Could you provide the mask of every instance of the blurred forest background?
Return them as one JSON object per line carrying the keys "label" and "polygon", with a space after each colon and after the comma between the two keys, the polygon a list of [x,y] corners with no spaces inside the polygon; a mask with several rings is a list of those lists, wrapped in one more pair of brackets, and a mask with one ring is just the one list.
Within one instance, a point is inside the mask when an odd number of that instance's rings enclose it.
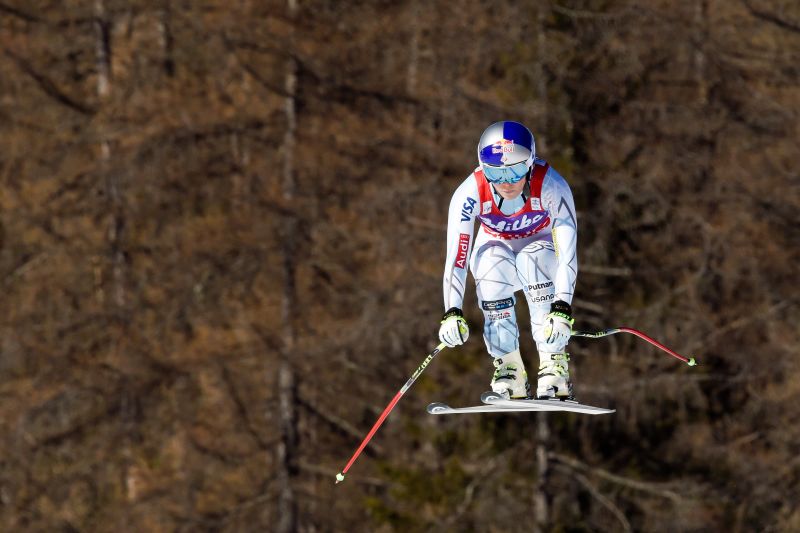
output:
{"label": "blurred forest background", "polygon": [[[0,0],[0,246],[0,529],[4,531],[800,531],[800,372],[798,290],[800,179],[800,2],[789,0],[316,1]],[[535,414],[432,417],[424,412],[429,401],[474,405],[492,377],[473,289],[465,304],[473,335],[466,346],[442,352],[399,404],[340,486],[332,482],[385,406],[437,342],[447,205],[452,191],[476,165],[475,146],[483,128],[502,118],[524,121],[536,135],[539,153],[566,177],[575,195],[580,224],[576,327],[634,326],[701,363],[691,369],[635,338],[579,339],[571,344],[576,392],[583,402],[616,408],[614,416]],[[525,329],[522,355],[534,366],[535,350]]]}

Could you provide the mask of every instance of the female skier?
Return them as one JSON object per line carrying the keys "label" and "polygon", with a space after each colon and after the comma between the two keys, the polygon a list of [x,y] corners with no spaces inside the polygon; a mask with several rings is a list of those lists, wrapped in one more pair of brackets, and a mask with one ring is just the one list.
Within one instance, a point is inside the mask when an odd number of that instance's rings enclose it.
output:
{"label": "female skier", "polygon": [[[540,360],[536,399],[573,399],[566,347],[571,335],[573,321],[571,306],[577,275],[577,224],[572,193],[564,178],[543,160],[536,157],[534,136],[524,125],[510,120],[491,124],[483,133],[478,144],[478,166],[456,190],[450,202],[447,235],[447,253],[443,280],[445,313],[439,331],[440,340],[450,347],[465,343],[470,333],[462,312],[468,266],[474,277],[479,305],[484,315],[484,340],[495,367],[491,383],[491,390],[508,398],[531,398],[530,387],[519,347],[519,332],[515,312],[515,293],[522,289],[529,306],[533,334]],[[475,218],[480,221],[480,228],[473,240]]]}

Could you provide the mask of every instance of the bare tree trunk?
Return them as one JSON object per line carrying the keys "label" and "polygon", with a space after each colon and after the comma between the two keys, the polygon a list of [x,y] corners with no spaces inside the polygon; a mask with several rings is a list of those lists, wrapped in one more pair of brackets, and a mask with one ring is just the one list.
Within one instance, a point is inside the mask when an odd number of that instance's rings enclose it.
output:
{"label": "bare tree trunk", "polygon": [[[708,61],[708,48],[710,40],[709,34],[711,26],[709,19],[710,15],[710,0],[702,0],[695,3],[693,16],[694,20],[694,28],[693,32],[694,50],[692,65],[692,76],[697,87],[697,95],[696,99],[699,116],[713,117],[713,104],[710,100]],[[696,148],[699,159],[697,167],[701,173],[701,183],[714,183],[714,166],[713,162],[716,149],[716,136],[714,132],[715,128],[711,120],[700,120],[696,126],[702,137],[702,144]]]}
{"label": "bare tree trunk", "polygon": [[251,189],[251,179],[248,178],[247,171],[250,157],[249,148],[246,141],[242,142],[242,137],[239,132],[235,131],[230,134],[230,144],[232,159],[235,163],[236,169],[232,176],[232,198],[235,213],[239,214],[242,218],[246,219],[251,216],[252,200],[250,193]]}
{"label": "bare tree trunk", "polygon": [[[537,478],[534,493],[534,531],[538,533],[547,530],[549,515],[549,496],[547,492],[548,474],[549,469],[547,452],[549,446],[550,434],[547,413],[537,413],[536,418],[537,435],[536,454]],[[542,134],[536,137],[537,152],[545,150],[546,129],[548,124],[547,115],[547,85],[545,77],[544,59],[546,50],[545,29],[546,7],[540,4],[537,10],[536,37],[537,46],[536,63],[536,74],[537,97],[542,111],[539,120]]]}
{"label": "bare tree trunk", "polygon": [[169,77],[173,77],[175,68],[173,51],[174,45],[174,40],[171,27],[171,10],[169,1],[164,1],[159,13],[158,28],[159,38],[159,42],[162,52],[162,63],[165,74]]}
{"label": "bare tree trunk", "polygon": [[101,99],[109,96],[111,88],[110,76],[111,72],[110,61],[110,41],[109,22],[106,17],[105,3],[104,0],[95,0],[94,7],[94,22],[96,38],[95,45],[97,76],[97,94]]}
{"label": "bare tree trunk", "polygon": [[705,47],[708,39],[708,16],[709,4],[708,0],[702,0],[695,3],[694,19],[695,24],[694,41],[695,39],[694,69],[698,92],[698,101],[701,105],[705,105],[708,101],[708,85],[706,68],[707,64],[706,51]]}
{"label": "bare tree trunk", "polygon": [[[112,335],[110,349],[113,360],[119,362],[123,356],[122,340],[127,322],[126,311],[125,268],[125,257],[121,242],[125,223],[118,175],[109,167],[112,155],[111,142],[105,128],[102,107],[112,94],[112,71],[111,22],[108,18],[105,0],[95,0],[94,5],[95,47],[97,78],[96,90],[99,101],[100,174],[104,180],[110,214],[107,233],[111,267],[111,295],[108,300]],[[134,396],[127,385],[123,384],[121,403],[122,447],[123,462],[121,475],[122,489],[127,499],[132,502],[137,496],[136,478],[131,474],[132,455],[131,446],[131,434],[133,430]]]}
{"label": "bare tree trunk", "polygon": [[[292,486],[292,478],[296,441],[297,416],[294,409],[295,399],[295,377],[291,362],[294,353],[296,333],[294,327],[294,314],[296,294],[295,276],[296,272],[295,244],[294,244],[296,221],[292,218],[286,225],[283,243],[283,254],[284,288],[281,319],[284,330],[283,347],[278,372],[279,417],[281,439],[277,447],[278,519],[276,531],[280,533],[289,533],[297,530],[296,502]],[[295,194],[294,152],[296,141],[296,94],[297,66],[294,58],[290,57],[288,61],[285,82],[286,97],[285,104],[286,126],[283,145],[283,198],[286,204],[290,206]],[[294,21],[297,11],[297,0],[288,0],[288,12],[290,21]]]}
{"label": "bare tree trunk", "polygon": [[[538,120],[537,129],[542,132],[546,131],[548,125],[547,116],[547,85],[545,77],[545,69],[543,64],[546,52],[545,25],[546,6],[539,4],[536,14],[536,49],[535,74],[537,92],[537,96],[542,113]],[[536,138],[537,152],[545,152],[545,135],[541,135]]]}
{"label": "bare tree trunk", "polygon": [[[111,142],[101,125],[100,130],[100,158],[112,215],[108,231],[108,240],[111,247],[113,299],[116,315],[124,309],[126,301],[124,282],[124,255],[120,245],[121,235],[124,223],[118,176],[109,170],[109,165],[111,157]],[[95,0],[96,55],[97,79],[97,93],[101,103],[108,99],[111,93],[111,60],[110,23],[107,18],[104,0]]]}
{"label": "bare tree trunk", "polygon": [[406,90],[409,95],[414,95],[416,91],[418,75],[419,59],[419,47],[420,35],[422,31],[422,26],[424,19],[420,19],[420,3],[414,3],[412,8],[413,18],[417,21],[413,26],[411,38],[409,42],[409,60],[407,69],[406,84]]}
{"label": "bare tree trunk", "polygon": [[548,457],[548,449],[550,437],[550,432],[547,420],[548,413],[536,413],[537,439],[536,451],[537,479],[534,494],[534,516],[535,520],[534,531],[538,533],[547,530],[549,515],[549,507],[547,490],[547,480],[549,468]]}

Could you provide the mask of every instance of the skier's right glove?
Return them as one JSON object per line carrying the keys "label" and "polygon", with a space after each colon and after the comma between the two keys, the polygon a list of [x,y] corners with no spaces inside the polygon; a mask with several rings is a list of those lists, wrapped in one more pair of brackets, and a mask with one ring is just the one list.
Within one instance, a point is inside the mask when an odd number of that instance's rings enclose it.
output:
{"label": "skier's right glove", "polygon": [[439,334],[440,341],[451,348],[464,343],[468,339],[469,333],[469,328],[460,308],[453,307],[446,312],[442,319]]}

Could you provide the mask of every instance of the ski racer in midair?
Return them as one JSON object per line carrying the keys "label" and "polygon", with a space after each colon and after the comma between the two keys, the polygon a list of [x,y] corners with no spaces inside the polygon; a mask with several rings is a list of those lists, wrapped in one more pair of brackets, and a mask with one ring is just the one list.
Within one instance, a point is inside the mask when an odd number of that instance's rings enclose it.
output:
{"label": "ski racer in midair", "polygon": [[[456,190],[450,202],[447,235],[447,251],[443,281],[445,313],[439,331],[440,340],[450,347],[465,343],[470,331],[462,312],[468,267],[475,279],[478,303],[484,315],[484,341],[496,367],[490,384],[493,391],[507,398],[531,398],[530,387],[519,347],[519,331],[515,312],[516,292],[522,289],[529,306],[533,335],[540,361],[535,397],[539,399],[573,399],[566,347],[571,335],[573,321],[571,305],[577,277],[577,221],[572,193],[566,181],[545,161],[536,157],[534,136],[524,125],[510,120],[491,124],[483,133],[478,144],[479,165]],[[481,223],[473,240],[475,218]]]}

